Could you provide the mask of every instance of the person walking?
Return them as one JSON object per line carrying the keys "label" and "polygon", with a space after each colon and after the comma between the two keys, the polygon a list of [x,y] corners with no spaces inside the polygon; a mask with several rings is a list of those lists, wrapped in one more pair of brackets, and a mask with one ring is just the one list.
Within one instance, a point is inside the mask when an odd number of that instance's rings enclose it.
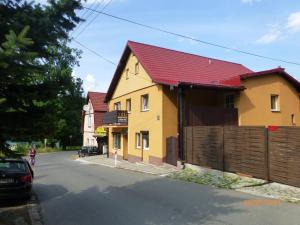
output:
{"label": "person walking", "polygon": [[32,144],[30,150],[29,149],[30,164],[32,166],[34,166],[35,163],[36,149],[34,144]]}

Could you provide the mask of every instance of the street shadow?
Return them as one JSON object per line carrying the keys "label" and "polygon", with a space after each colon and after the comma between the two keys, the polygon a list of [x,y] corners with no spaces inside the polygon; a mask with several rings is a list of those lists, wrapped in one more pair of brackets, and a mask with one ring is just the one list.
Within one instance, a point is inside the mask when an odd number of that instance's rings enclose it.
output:
{"label": "street shadow", "polygon": [[89,187],[85,190],[78,193],[68,192],[64,187],[57,185],[43,185],[37,184],[37,187],[41,193],[43,189],[52,191],[42,194],[43,198],[39,198],[41,204],[45,203],[46,212],[52,212],[43,215],[47,224],[66,225],[75,223],[82,225],[104,224],[117,225],[123,224],[138,225],[172,225],[195,224],[219,224],[220,217],[243,212],[233,205],[247,199],[240,194],[233,194],[229,191],[223,190],[221,191],[212,187],[176,181],[165,178],[159,178],[140,182],[125,186],[110,186],[102,190],[96,186]]}

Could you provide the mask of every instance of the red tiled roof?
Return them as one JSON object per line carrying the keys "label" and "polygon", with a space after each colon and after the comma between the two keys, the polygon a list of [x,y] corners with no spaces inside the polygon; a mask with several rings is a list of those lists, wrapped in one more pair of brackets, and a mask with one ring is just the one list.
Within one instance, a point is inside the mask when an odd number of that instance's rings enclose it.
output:
{"label": "red tiled roof", "polygon": [[104,103],[104,98],[105,100],[106,93],[94,92],[89,91],[87,95],[87,101],[90,100],[94,110],[94,112],[99,111],[104,111],[104,112],[108,111],[108,107],[106,103]]}
{"label": "red tiled roof", "polygon": [[240,74],[254,72],[240,64],[230,62],[196,55],[182,52],[159,47],[128,41],[128,46],[139,60],[154,82],[164,84],[173,85],[177,85],[181,83],[196,83],[205,85],[215,85],[236,86],[236,83],[229,83],[223,84],[222,81],[227,80]]}
{"label": "red tiled roof", "polygon": [[284,68],[278,67],[278,68],[267,70],[256,72],[248,73],[240,75],[240,79],[244,80],[250,78],[254,77],[258,77],[267,75],[278,74],[282,76],[282,77],[286,79],[299,91],[300,91],[300,82],[293,77],[289,74],[287,72],[286,73]]}
{"label": "red tiled roof", "polygon": [[230,62],[196,55],[150,45],[129,41],[128,41],[108,91],[105,101],[108,102],[112,95],[122,70],[131,51],[132,51],[154,82],[167,85],[192,84],[202,86],[240,88],[239,78],[237,79],[238,75],[251,72],[253,71],[240,64]]}
{"label": "red tiled roof", "polygon": [[107,102],[111,99],[112,95],[127,61],[127,59],[131,52],[136,56],[154,83],[178,86],[179,85],[192,85],[206,87],[240,89],[244,89],[241,86],[241,79],[245,79],[250,77],[277,73],[282,75],[296,87],[299,89],[299,82],[280,68],[258,72],[253,71],[240,64],[191,54],[169,49],[130,41],[128,41],[114,75],[104,102]]}

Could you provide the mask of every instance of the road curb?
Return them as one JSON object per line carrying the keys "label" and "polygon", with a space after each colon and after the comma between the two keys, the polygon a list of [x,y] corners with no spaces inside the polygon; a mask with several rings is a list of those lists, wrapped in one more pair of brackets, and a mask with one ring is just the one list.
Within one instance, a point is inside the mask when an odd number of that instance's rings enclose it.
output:
{"label": "road curb", "polygon": [[76,159],[76,161],[83,162],[85,163],[99,165],[104,166],[117,169],[121,169],[131,171],[140,173],[144,173],[152,175],[164,177],[169,175],[169,173],[165,174],[162,174],[149,171],[133,169],[134,168],[129,168],[120,166],[116,165],[118,166],[114,166],[107,164],[103,163],[93,162],[82,159]]}
{"label": "road curb", "polygon": [[30,201],[28,202],[27,207],[28,212],[30,220],[31,220],[31,225],[43,225],[42,217],[41,214],[41,210],[38,201],[37,196],[34,194],[33,194]]}

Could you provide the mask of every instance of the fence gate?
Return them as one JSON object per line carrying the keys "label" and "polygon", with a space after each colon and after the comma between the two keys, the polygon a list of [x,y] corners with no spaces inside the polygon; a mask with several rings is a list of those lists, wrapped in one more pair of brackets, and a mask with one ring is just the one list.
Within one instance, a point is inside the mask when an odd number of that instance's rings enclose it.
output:
{"label": "fence gate", "polygon": [[178,154],[178,138],[176,137],[168,137],[167,139],[167,143],[166,150],[167,148],[166,161],[167,163],[173,165],[177,166]]}
{"label": "fence gate", "polygon": [[278,127],[269,131],[269,158],[270,176],[270,180],[273,181],[286,184],[300,187],[300,128],[292,127]]}

